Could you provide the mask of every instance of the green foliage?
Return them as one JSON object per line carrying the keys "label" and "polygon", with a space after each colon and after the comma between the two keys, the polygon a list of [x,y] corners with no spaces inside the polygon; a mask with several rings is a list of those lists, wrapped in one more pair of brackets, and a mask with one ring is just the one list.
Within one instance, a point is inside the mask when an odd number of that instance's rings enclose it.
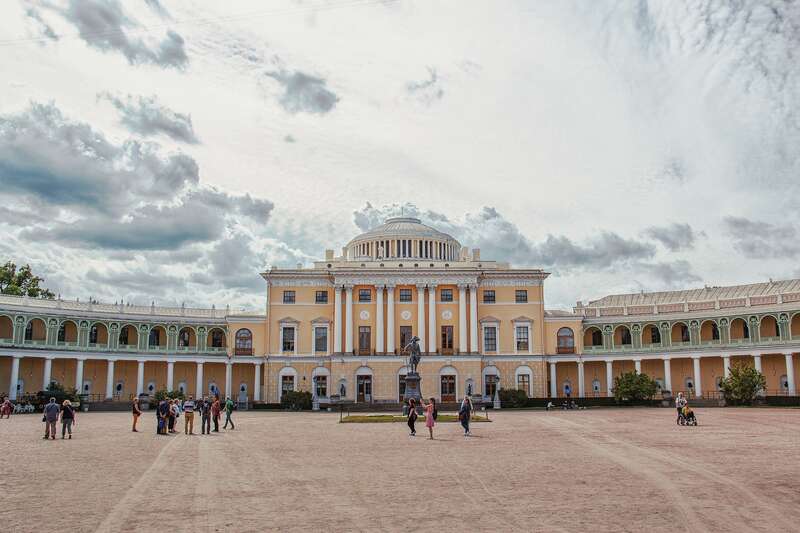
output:
{"label": "green foliage", "polygon": [[517,408],[526,407],[528,402],[527,394],[524,391],[515,389],[505,389],[501,388],[499,391],[499,398],[503,408]]}
{"label": "green foliage", "polygon": [[743,364],[736,364],[731,366],[729,376],[721,382],[721,389],[727,404],[742,404],[746,405],[751,404],[761,390],[766,389],[766,380],[763,374],[754,368]]}
{"label": "green foliage", "polygon": [[625,401],[630,402],[636,402],[650,399],[656,394],[658,387],[657,382],[645,374],[634,372],[624,373],[614,379],[614,393],[615,399],[619,402]]}
{"label": "green foliage", "polygon": [[54,294],[46,288],[42,288],[38,285],[45,280],[33,274],[30,266],[26,264],[18,269],[15,263],[9,261],[0,267],[0,294],[4,294],[20,296],[27,296],[37,298],[54,299]]}
{"label": "green foliage", "polygon": [[156,391],[154,396],[155,402],[159,402],[163,399],[176,399],[183,400],[186,398],[182,392],[173,390],[174,391],[170,391],[165,389],[161,389]]}
{"label": "green foliage", "polygon": [[38,403],[40,408],[49,402],[50,397],[55,398],[57,403],[60,404],[66,399],[67,399],[74,403],[79,402],[79,397],[76,388],[66,388],[62,385],[54,382],[52,382],[45,391],[41,391],[37,393],[37,398],[35,403]]}
{"label": "green foliage", "polygon": [[281,405],[284,409],[295,410],[310,410],[312,407],[312,396],[310,392],[304,391],[289,391],[283,393],[281,400]]}

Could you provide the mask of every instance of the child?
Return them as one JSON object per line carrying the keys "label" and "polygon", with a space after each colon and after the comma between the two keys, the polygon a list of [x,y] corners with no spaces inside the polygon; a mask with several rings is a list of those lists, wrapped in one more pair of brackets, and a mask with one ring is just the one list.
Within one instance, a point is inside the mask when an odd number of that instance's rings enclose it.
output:
{"label": "child", "polygon": [[412,398],[409,400],[407,424],[408,424],[410,431],[409,436],[416,436],[415,426],[415,422],[418,416],[416,410],[415,400]]}
{"label": "child", "polygon": [[434,440],[433,432],[433,428],[435,424],[434,420],[438,414],[436,407],[436,403],[435,398],[431,397],[430,402],[426,404],[421,398],[421,403],[425,410],[426,421],[425,424],[429,431],[429,440]]}

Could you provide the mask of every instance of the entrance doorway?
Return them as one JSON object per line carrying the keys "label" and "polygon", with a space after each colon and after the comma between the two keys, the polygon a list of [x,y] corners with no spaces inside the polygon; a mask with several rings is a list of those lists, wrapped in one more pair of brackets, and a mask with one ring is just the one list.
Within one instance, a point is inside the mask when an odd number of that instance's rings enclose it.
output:
{"label": "entrance doorway", "polygon": [[359,326],[358,351],[359,355],[369,355],[371,352],[371,326]]}
{"label": "entrance doorway", "polygon": [[365,402],[369,403],[372,399],[372,376],[366,375],[357,376],[357,402]]}
{"label": "entrance doorway", "polygon": [[452,375],[442,375],[440,378],[440,384],[441,402],[456,402],[456,390],[455,382],[456,378]]}
{"label": "entrance doorway", "polygon": [[446,325],[441,327],[441,353],[444,355],[453,355],[453,326]]}

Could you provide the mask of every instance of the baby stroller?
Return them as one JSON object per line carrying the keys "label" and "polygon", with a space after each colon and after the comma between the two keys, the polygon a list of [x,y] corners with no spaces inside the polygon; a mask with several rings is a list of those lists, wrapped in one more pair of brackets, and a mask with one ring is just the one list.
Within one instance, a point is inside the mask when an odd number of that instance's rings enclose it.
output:
{"label": "baby stroller", "polygon": [[679,421],[679,425],[690,426],[697,426],[698,422],[695,414],[693,410],[684,407],[680,414]]}

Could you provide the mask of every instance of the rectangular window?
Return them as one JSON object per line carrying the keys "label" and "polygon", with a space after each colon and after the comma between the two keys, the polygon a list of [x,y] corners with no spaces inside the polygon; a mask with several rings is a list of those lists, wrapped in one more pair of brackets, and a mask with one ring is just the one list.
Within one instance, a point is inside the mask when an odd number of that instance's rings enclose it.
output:
{"label": "rectangular window", "polygon": [[681,338],[682,342],[690,342],[690,334],[689,329],[686,325],[681,325]]}
{"label": "rectangular window", "polygon": [[366,303],[371,302],[371,297],[372,293],[371,289],[359,289],[359,297],[358,301],[361,303]]}
{"label": "rectangular window", "polygon": [[526,352],[529,350],[529,326],[518,326],[515,328],[516,332],[516,347],[517,351]]}
{"label": "rectangular window", "polygon": [[497,352],[497,331],[496,327],[484,327],[484,352]]}
{"label": "rectangular window", "polygon": [[327,304],[328,302],[328,291],[322,290],[324,291],[316,291],[315,296],[315,303],[320,304]]}
{"label": "rectangular window", "polygon": [[412,330],[412,326],[400,326],[400,342],[401,348],[405,348],[411,341],[413,335]]}
{"label": "rectangular window", "polygon": [[315,380],[315,394],[317,398],[327,398],[327,376],[318,376],[314,378]]}
{"label": "rectangular window", "polygon": [[295,352],[295,327],[282,327],[282,352]]}
{"label": "rectangular window", "polygon": [[440,301],[443,302],[452,302],[453,300],[453,293],[452,289],[441,289],[440,294]]}
{"label": "rectangular window", "polygon": [[296,294],[294,290],[284,290],[283,293],[283,303],[286,304],[294,304],[295,302]]}
{"label": "rectangular window", "polygon": [[448,355],[453,353],[453,326],[449,326],[441,326],[441,346],[442,354]]}
{"label": "rectangular window", "polygon": [[359,331],[358,344],[359,354],[365,355],[370,353],[371,347],[371,330],[370,326],[359,326]]}
{"label": "rectangular window", "polygon": [[409,288],[403,289],[402,287],[399,291],[399,301],[402,302],[411,302],[412,300],[412,289],[407,289]]}
{"label": "rectangular window", "polygon": [[530,391],[530,374],[519,374],[517,377],[517,389],[525,392],[526,395],[528,395]]}
{"label": "rectangular window", "polygon": [[495,292],[494,290],[484,290],[483,293],[483,303],[495,303],[496,299]]}
{"label": "rectangular window", "polygon": [[294,391],[294,376],[288,375],[287,377],[286,375],[282,377],[281,384],[281,389],[283,393]]}
{"label": "rectangular window", "polygon": [[515,299],[516,303],[527,303],[528,301],[528,297],[527,290],[515,290]]}
{"label": "rectangular window", "polygon": [[485,378],[485,396],[493,397],[497,389],[498,379],[498,375],[487,375]]}
{"label": "rectangular window", "polygon": [[324,327],[315,327],[314,333],[315,351],[319,353],[324,353],[327,351],[328,341],[328,328]]}

